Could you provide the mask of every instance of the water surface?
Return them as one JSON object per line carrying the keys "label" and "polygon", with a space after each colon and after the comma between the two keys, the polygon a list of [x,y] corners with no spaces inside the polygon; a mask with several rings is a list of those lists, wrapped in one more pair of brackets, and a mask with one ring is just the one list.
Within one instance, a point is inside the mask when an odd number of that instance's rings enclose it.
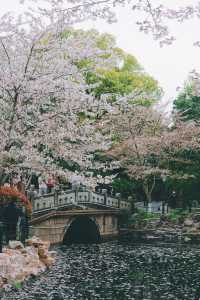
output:
{"label": "water surface", "polygon": [[3,300],[58,300],[107,299],[124,300],[129,299],[134,300],[158,300],[162,299],[167,300],[173,299],[188,300],[200,300],[200,248],[191,246],[185,247],[174,245],[138,245],[125,243],[121,244],[116,241],[94,245],[77,245],[56,247],[58,253],[56,263],[52,268],[36,278],[32,278],[23,285],[22,289],[14,289],[2,297]]}

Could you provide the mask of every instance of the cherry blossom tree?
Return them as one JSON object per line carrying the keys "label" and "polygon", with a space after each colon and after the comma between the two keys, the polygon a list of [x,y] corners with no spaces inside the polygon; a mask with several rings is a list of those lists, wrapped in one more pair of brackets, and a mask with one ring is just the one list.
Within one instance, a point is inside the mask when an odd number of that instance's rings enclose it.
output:
{"label": "cherry blossom tree", "polygon": [[[110,156],[120,161],[120,166],[126,170],[130,177],[140,181],[142,184],[143,190],[146,196],[147,203],[150,203],[152,199],[152,193],[155,187],[156,179],[160,178],[161,179],[167,176],[181,178],[188,175],[186,174],[180,174],[177,170],[174,173],[170,168],[170,162],[173,160],[183,160],[182,154],[186,151],[199,151],[200,145],[199,141],[200,135],[200,127],[191,122],[186,124],[180,121],[175,123],[174,128],[170,129],[163,122],[163,116],[154,110],[148,108],[136,106],[129,106],[129,109],[124,111],[120,110],[116,115],[111,117],[111,120],[106,122],[106,127],[115,138],[111,149],[106,153]],[[189,159],[189,157],[184,157],[185,161]]]}
{"label": "cherry blossom tree", "polygon": [[58,30],[54,28],[55,23],[42,24],[42,19],[34,19],[34,14],[27,17],[32,20],[23,23],[21,18],[16,19],[7,14],[0,21],[1,26],[0,37],[0,100],[1,104],[0,123],[1,139],[0,152],[1,184],[5,179],[4,175],[14,170],[19,173],[19,169],[26,168],[39,171],[44,170],[56,172],[58,168],[57,158],[76,162],[86,169],[91,160],[86,157],[97,148],[105,149],[106,145],[102,143],[101,137],[92,125],[93,121],[88,118],[84,123],[80,123],[79,113],[86,112],[91,115],[99,114],[108,108],[105,100],[98,101],[88,92],[91,87],[85,81],[84,77],[76,66],[77,61],[92,58],[94,73],[96,68],[104,59],[104,65],[109,66],[110,55],[103,59],[105,52],[96,47],[95,41],[86,36],[80,39],[79,35],[71,37],[67,35],[68,31],[67,27]]}
{"label": "cherry blossom tree", "polygon": [[[89,18],[103,18],[110,22],[116,22],[115,10],[115,6],[126,5],[137,14],[133,14],[133,20],[138,26],[139,30],[148,34],[151,34],[155,40],[159,41],[161,46],[172,43],[176,38],[173,33],[169,29],[169,25],[170,21],[174,23],[174,21],[181,23],[192,18],[199,18],[200,4],[198,0],[194,0],[192,4],[184,5],[186,4],[180,2],[179,7],[170,1],[156,0],[158,1],[148,0],[71,0],[39,0],[35,1],[31,0],[21,0],[20,3],[34,3],[33,7],[39,7],[34,11],[45,16],[49,15],[54,16],[54,20],[57,23],[63,24],[63,22],[68,25],[87,20]],[[199,41],[194,41],[194,45],[199,45]]]}
{"label": "cherry blossom tree", "polygon": [[144,192],[149,203],[151,202],[151,198],[152,192],[155,186],[156,177],[165,171],[159,168],[157,153],[161,154],[161,149],[160,149],[162,142],[162,127],[160,115],[148,108],[142,107],[129,107],[129,110],[121,111],[113,118],[110,124],[111,128],[110,129],[112,134],[117,138],[108,154],[120,161],[120,166],[128,172],[129,176],[141,181]]}
{"label": "cherry blossom tree", "polygon": [[[99,82],[92,85],[86,83],[83,73],[78,66],[79,61],[93,60],[89,67],[94,74],[99,67],[109,68],[117,59],[116,54],[111,47],[105,50],[100,49],[92,35],[71,34],[71,25],[89,18],[103,18],[110,22],[115,20],[112,8],[114,2],[106,1],[69,1],[59,0],[29,1],[21,1],[33,5],[24,11],[21,15],[17,16],[6,14],[0,20],[0,97],[1,107],[0,120],[1,142],[0,151],[1,185],[6,180],[4,175],[14,171],[18,172],[23,169],[51,172],[72,175],[63,170],[60,161],[69,161],[77,164],[83,173],[92,168],[101,169],[100,163],[92,161],[92,154],[97,150],[103,151],[108,150],[111,144],[110,136],[103,134],[95,125],[97,115],[100,120],[102,115],[112,113],[115,109],[102,94],[100,99],[96,99],[91,92]],[[134,91],[134,95],[129,95],[129,99],[138,98],[138,91]],[[95,179],[90,176],[86,178],[94,185]],[[86,115],[84,122],[80,121],[81,113]],[[140,90],[139,94],[144,100],[144,93]],[[119,100],[124,103],[127,96]],[[119,3],[124,1],[115,1],[115,4]]]}

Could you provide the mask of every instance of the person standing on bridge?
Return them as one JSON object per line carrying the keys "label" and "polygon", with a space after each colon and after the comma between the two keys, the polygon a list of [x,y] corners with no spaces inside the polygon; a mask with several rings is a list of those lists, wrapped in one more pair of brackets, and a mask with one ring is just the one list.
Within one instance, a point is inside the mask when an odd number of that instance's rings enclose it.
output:
{"label": "person standing on bridge", "polygon": [[39,194],[42,195],[47,194],[47,185],[45,181],[46,180],[40,179],[39,182]]}
{"label": "person standing on bridge", "polygon": [[3,240],[4,234],[4,228],[3,217],[4,207],[4,203],[1,203],[0,206],[0,253],[2,253]]}
{"label": "person standing on bridge", "polygon": [[72,190],[77,191],[80,187],[80,186],[82,179],[80,175],[79,176],[77,171],[74,171],[76,172],[72,175],[71,180]]}
{"label": "person standing on bridge", "polygon": [[79,173],[76,170],[75,173],[72,175],[71,180],[72,189],[75,193],[75,199],[73,201],[76,206],[77,199],[77,195],[80,188],[81,180],[81,176],[77,174]]}
{"label": "person standing on bridge", "polygon": [[54,177],[50,175],[47,180],[47,184],[46,182],[47,187],[47,191],[48,193],[52,193],[53,189],[55,186],[55,181]]}

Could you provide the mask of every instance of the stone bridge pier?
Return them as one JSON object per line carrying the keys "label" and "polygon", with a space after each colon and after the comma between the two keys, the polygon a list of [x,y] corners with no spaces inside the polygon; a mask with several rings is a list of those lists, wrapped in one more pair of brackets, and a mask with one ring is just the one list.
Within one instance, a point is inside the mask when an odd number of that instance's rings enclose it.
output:
{"label": "stone bridge pier", "polygon": [[59,211],[53,211],[41,216],[34,218],[31,222],[31,234],[39,237],[44,240],[48,240],[51,244],[64,243],[93,242],[97,242],[108,239],[114,237],[118,236],[118,223],[119,211],[113,210],[100,210],[91,209],[87,210],[81,210]]}

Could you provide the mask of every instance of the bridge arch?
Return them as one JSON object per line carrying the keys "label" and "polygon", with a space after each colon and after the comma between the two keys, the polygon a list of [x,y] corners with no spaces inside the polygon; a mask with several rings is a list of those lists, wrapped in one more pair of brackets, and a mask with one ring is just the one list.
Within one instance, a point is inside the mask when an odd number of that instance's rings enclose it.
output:
{"label": "bridge arch", "polygon": [[94,220],[96,219],[88,216],[78,216],[72,220],[68,226],[66,230],[63,239],[63,244],[80,243],[98,243],[101,239],[99,227],[98,223]]}

